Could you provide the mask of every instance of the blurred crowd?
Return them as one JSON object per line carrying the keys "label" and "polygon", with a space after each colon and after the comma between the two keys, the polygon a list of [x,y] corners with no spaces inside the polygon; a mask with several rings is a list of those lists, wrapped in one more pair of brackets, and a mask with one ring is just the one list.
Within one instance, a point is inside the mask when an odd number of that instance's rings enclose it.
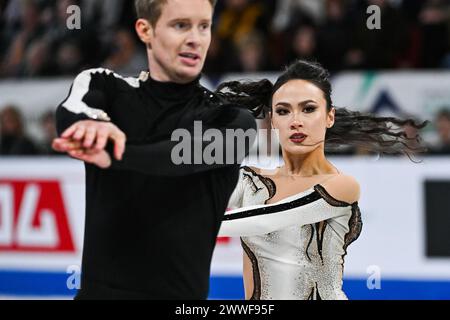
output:
{"label": "blurred crowd", "polygon": [[24,118],[17,106],[12,105],[8,105],[1,108],[0,115],[0,156],[25,156],[48,155],[56,155],[57,153],[52,150],[51,145],[54,138],[56,138],[57,132],[56,134],[55,120],[53,111],[46,112],[40,119],[40,128],[43,133],[43,138],[38,140],[32,138],[27,134],[26,125]]}
{"label": "blurred crowd", "polygon": [[[204,73],[211,77],[231,72],[251,72],[279,70],[295,58],[311,58],[319,61],[332,71],[355,69],[450,68],[450,0],[219,0],[215,12],[212,43]],[[0,77],[33,77],[73,75],[86,68],[102,66],[113,69],[118,73],[134,75],[147,67],[146,54],[134,31],[135,14],[132,0],[0,0]],[[381,29],[371,30],[367,28],[368,5],[377,5],[381,10]],[[75,4],[81,9],[81,28],[73,30],[66,28],[69,15],[66,9]]]}

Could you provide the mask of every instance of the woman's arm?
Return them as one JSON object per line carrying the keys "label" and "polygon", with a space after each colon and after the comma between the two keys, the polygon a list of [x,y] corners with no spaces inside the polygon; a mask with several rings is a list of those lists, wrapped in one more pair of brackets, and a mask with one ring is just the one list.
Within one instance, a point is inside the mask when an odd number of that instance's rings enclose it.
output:
{"label": "woman's arm", "polygon": [[322,186],[318,184],[310,194],[284,202],[268,205],[257,205],[234,210],[227,212],[224,218],[219,234],[221,236],[246,236],[261,235],[280,230],[293,225],[306,225],[315,223],[351,213],[348,209],[352,204],[342,200],[336,200],[335,195],[341,195],[340,199],[349,200],[355,203],[359,197],[359,186],[353,178],[343,176],[333,179]]}

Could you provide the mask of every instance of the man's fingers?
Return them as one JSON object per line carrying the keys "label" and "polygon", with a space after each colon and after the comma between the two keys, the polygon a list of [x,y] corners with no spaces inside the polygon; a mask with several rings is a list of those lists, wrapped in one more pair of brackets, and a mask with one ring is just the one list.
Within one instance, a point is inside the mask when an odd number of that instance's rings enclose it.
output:
{"label": "man's fingers", "polygon": [[120,161],[121,159],[122,161],[124,150],[125,152],[125,143],[123,142],[119,142],[121,143],[116,142],[115,147],[115,158]]}
{"label": "man's fingers", "polygon": [[108,154],[104,150],[99,152],[97,152],[92,149],[88,149],[90,150],[76,151],[70,151],[69,154],[72,157],[78,160],[80,160],[87,163],[93,164],[101,168],[105,169],[110,167],[111,165],[111,160]]}
{"label": "man's fingers", "polygon": [[84,139],[83,146],[85,148],[91,148],[93,144],[95,139],[96,139],[97,131],[95,128],[91,127],[87,128]]}
{"label": "man's fingers", "polygon": [[95,147],[95,149],[101,151],[99,150],[104,150],[106,146],[108,139],[108,135],[103,132],[101,132],[97,134],[97,141]]}
{"label": "man's fingers", "polygon": [[114,155],[117,160],[122,160],[123,154],[125,150],[126,137],[123,133],[119,132],[121,133],[116,133],[113,137],[112,135],[112,139],[114,142],[115,147],[114,148]]}
{"label": "man's fingers", "polygon": [[[65,131],[62,137],[66,139],[71,139],[71,141],[84,141],[78,148],[89,149],[94,149],[98,151],[104,150],[108,142],[108,138],[112,140],[114,144],[114,157],[118,160],[122,159],[125,148],[126,138],[125,134],[112,123],[107,124],[98,122],[99,123],[80,123],[71,127]],[[75,149],[62,142],[57,142],[55,145],[55,150],[65,152]],[[73,156],[77,156],[75,153]]]}
{"label": "man's fingers", "polygon": [[68,152],[68,151],[81,149],[81,145],[80,142],[76,141],[66,140],[68,139],[56,138],[58,139],[54,139],[52,143],[52,147],[55,151],[60,152]]}
{"label": "man's fingers", "polygon": [[72,137],[72,139],[81,141],[84,137],[86,132],[86,127],[81,125],[80,125],[75,132]]}
{"label": "man's fingers", "polygon": [[70,151],[69,154],[71,157],[84,162],[94,164],[95,160],[95,155],[89,154],[81,150],[77,151]]}
{"label": "man's fingers", "polygon": [[61,136],[63,138],[69,138],[77,131],[78,127],[78,123],[77,123],[73,125],[66,130],[64,132]]}
{"label": "man's fingers", "polygon": [[72,150],[68,151],[68,153],[71,157],[84,161],[87,156],[83,151],[84,150]]}
{"label": "man's fingers", "polygon": [[58,152],[62,152],[66,151],[62,148],[62,145],[61,140],[63,139],[54,139],[52,143],[52,146],[53,150],[57,151]]}

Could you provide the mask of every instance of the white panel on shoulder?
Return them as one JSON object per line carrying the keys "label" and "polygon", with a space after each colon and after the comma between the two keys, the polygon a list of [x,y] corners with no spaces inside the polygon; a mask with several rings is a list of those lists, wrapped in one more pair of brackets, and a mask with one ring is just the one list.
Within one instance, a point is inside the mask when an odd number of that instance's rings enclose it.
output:
{"label": "white panel on shoulder", "polygon": [[71,92],[69,96],[62,106],[72,113],[79,114],[83,113],[93,120],[111,121],[111,120],[107,113],[100,109],[89,107],[86,103],[82,101],[83,97],[88,93],[93,74],[100,73],[105,73],[108,75],[112,75],[116,78],[124,81],[131,86],[135,88],[139,88],[141,78],[135,78],[131,77],[125,78],[117,74],[110,70],[102,68],[98,68],[96,69],[90,69],[81,73],[75,78]]}

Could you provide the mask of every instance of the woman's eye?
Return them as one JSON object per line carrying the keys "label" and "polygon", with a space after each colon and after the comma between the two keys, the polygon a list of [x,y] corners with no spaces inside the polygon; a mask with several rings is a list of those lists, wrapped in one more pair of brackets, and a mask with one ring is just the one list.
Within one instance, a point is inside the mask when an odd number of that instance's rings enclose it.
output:
{"label": "woman's eye", "polygon": [[277,109],[276,112],[278,115],[284,115],[288,113],[288,110],[282,109]]}
{"label": "woman's eye", "polygon": [[315,106],[307,106],[304,108],[304,112],[308,113],[312,113],[313,112],[317,109],[316,108]]}

